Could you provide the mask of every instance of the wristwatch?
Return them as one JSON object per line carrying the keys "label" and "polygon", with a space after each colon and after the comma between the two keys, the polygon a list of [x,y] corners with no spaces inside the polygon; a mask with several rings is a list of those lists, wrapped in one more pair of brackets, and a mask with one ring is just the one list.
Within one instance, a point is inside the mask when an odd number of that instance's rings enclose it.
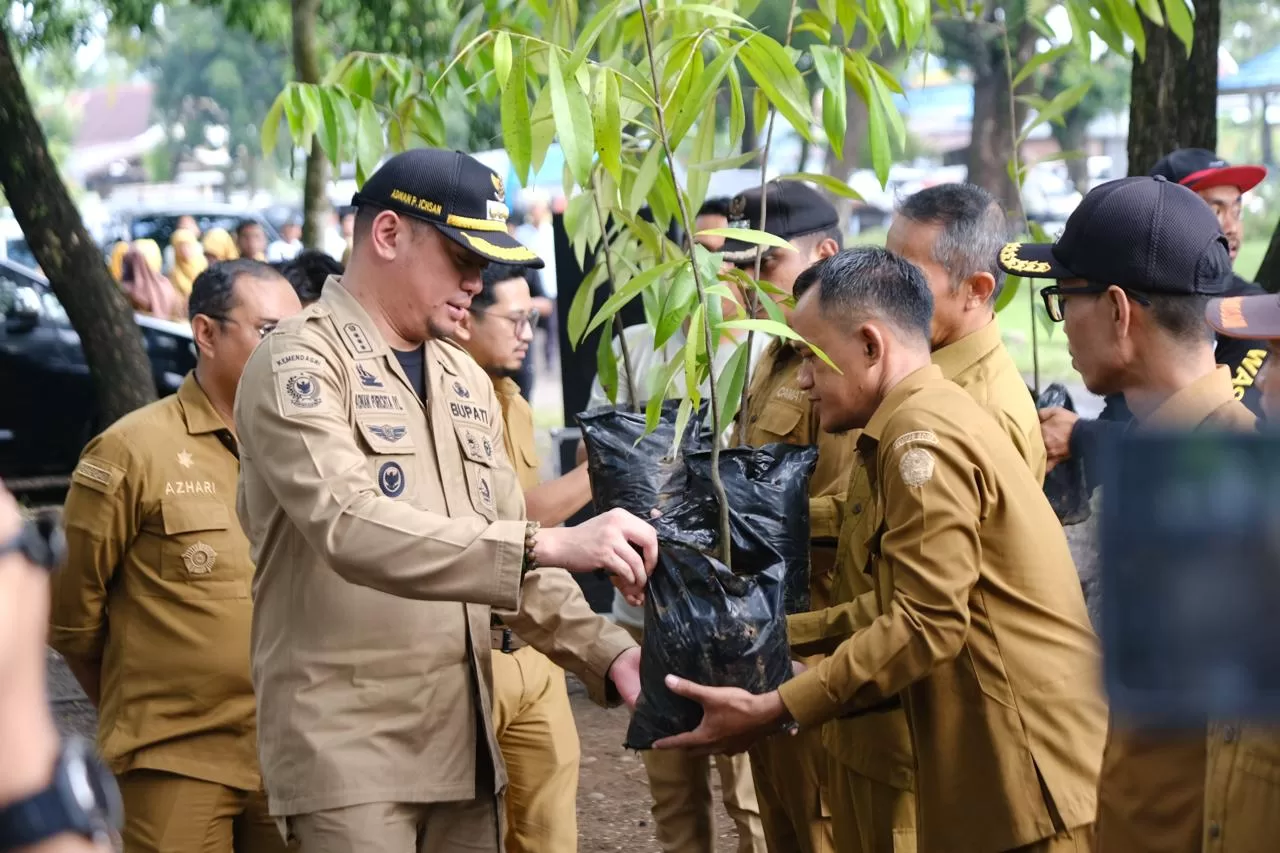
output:
{"label": "wristwatch", "polygon": [[7,541],[0,542],[0,558],[14,552],[21,554],[34,564],[51,572],[62,566],[66,551],[66,539],[60,524],[46,516],[27,519],[19,533]]}
{"label": "wristwatch", "polygon": [[46,789],[16,803],[0,806],[0,853],[40,843],[63,833],[78,835],[99,844],[111,843],[122,824],[123,810],[115,779],[96,757],[91,744],[83,738],[73,737],[65,741],[54,769],[53,781]]}

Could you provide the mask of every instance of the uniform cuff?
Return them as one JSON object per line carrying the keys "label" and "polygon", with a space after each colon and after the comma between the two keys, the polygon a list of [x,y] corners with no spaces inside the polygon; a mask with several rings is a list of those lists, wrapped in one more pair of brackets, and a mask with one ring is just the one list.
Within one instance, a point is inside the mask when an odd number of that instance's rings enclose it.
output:
{"label": "uniform cuff", "polygon": [[613,664],[620,655],[638,645],[624,629],[610,623],[602,632],[597,642],[593,644],[585,662],[587,666],[587,677],[583,679],[589,698],[595,703],[604,707],[613,707],[621,703],[621,698],[608,675]]}
{"label": "uniform cuff", "polygon": [[804,727],[814,726],[836,718],[840,711],[840,705],[831,698],[823,684],[821,677],[822,664],[816,668],[807,670],[779,686],[779,694],[788,711],[798,724]]}
{"label": "uniform cuff", "polygon": [[499,521],[493,523],[491,530],[496,533],[499,541],[495,563],[493,598],[488,602],[491,607],[504,610],[519,610],[525,550],[526,523],[521,521]]}
{"label": "uniform cuff", "polygon": [[840,520],[837,516],[835,501],[829,496],[809,500],[810,526],[810,539],[838,539],[840,526]]}

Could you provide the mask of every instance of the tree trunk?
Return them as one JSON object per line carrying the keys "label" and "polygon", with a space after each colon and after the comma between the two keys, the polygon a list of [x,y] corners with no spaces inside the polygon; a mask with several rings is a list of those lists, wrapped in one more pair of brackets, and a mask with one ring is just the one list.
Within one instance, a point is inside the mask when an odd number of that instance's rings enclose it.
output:
{"label": "tree trunk", "polygon": [[1087,141],[1088,120],[1073,109],[1065,115],[1063,125],[1051,124],[1051,132],[1063,152],[1079,151],[1081,156],[1064,160],[1069,179],[1076,190],[1082,194],[1089,190],[1089,179]]}
{"label": "tree trunk", "polygon": [[[302,241],[306,247],[321,247],[324,218],[329,206],[325,195],[326,175],[326,158],[317,136],[307,157],[304,186],[304,213]],[[316,40],[316,27],[320,0],[292,0],[292,42],[295,73],[299,82],[315,84],[320,82],[320,68]]]}
{"label": "tree trunk", "polygon": [[1220,26],[1220,0],[1193,0],[1195,19],[1192,51],[1189,59],[1183,45],[1168,29],[1155,26],[1144,17],[1143,24],[1147,39],[1145,62],[1134,57],[1132,72],[1128,143],[1128,171],[1130,176],[1147,174],[1159,159],[1174,149],[1184,147],[1217,148],[1217,56]]}
{"label": "tree trunk", "polygon": [[18,69],[4,21],[0,17],[0,139],[5,140],[0,155],[0,184],[30,247],[79,336],[93,382],[101,428],[157,397],[149,361],[130,307],[107,268],[101,251],[87,232],[49,154],[46,138],[34,113]]}
{"label": "tree trunk", "polygon": [[[1015,137],[1026,120],[1027,106],[1012,100],[1015,94],[1025,94],[1029,81],[1023,81],[1016,93],[1010,91],[1002,40],[989,45],[990,62],[974,66],[974,100],[971,139],[967,161],[967,182],[986,188],[1009,211],[1021,211],[1021,204],[1018,186],[1010,176],[1008,167],[1015,155]],[[1030,26],[1023,24],[1014,34],[1010,48],[1015,69],[1029,61],[1034,52],[1036,33]]]}

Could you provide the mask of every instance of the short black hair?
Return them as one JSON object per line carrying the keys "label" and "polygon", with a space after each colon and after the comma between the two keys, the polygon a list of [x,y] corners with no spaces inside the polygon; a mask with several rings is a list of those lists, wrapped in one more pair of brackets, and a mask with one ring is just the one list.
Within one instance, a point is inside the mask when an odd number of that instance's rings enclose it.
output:
{"label": "short black hair", "polygon": [[730,199],[723,197],[710,198],[705,200],[695,216],[717,215],[729,218]]}
{"label": "short black hair", "polygon": [[482,274],[482,288],[480,292],[472,297],[472,308],[479,310],[487,308],[495,303],[494,288],[500,283],[513,279],[522,279],[529,283],[529,268],[496,263],[490,263],[484,270]]}
{"label": "short black hair", "polygon": [[1205,311],[1211,297],[1195,295],[1144,294],[1150,303],[1148,309],[1155,324],[1176,340],[1187,343],[1201,343],[1213,339],[1213,332],[1205,318]]}
{"label": "short black hair", "polygon": [[[385,208],[372,204],[362,204],[347,211],[354,214],[355,218],[352,235],[353,242],[360,242],[371,233],[373,221]],[[424,230],[433,228],[432,224],[423,220],[400,213],[401,218],[410,223],[414,239],[420,238]]]}
{"label": "short black hair", "polygon": [[215,319],[226,319],[236,305],[235,284],[242,276],[268,280],[280,275],[270,264],[246,258],[241,258],[212,264],[199,274],[194,281],[188,301],[188,317],[192,321],[199,313]]}
{"label": "short black hair", "polygon": [[839,249],[843,249],[843,234],[838,224],[828,228],[800,235],[791,240],[814,246],[826,239],[830,239],[834,241]]}
{"label": "short black hair", "polygon": [[236,227],[235,232],[237,236],[242,235],[244,231],[251,227],[255,227],[262,228],[261,223],[253,219],[244,219],[239,222]]}
{"label": "short black hair", "polygon": [[794,295],[798,300],[810,289],[816,288],[818,302],[825,312],[829,309],[857,320],[874,317],[883,319],[926,345],[929,341],[934,300],[924,275],[915,265],[880,247],[861,246],[842,251],[814,264],[799,275],[794,286]]}
{"label": "short black hair", "polygon": [[946,183],[924,189],[906,198],[899,207],[898,214],[916,223],[938,226],[940,230],[933,246],[933,259],[948,272],[953,293],[968,276],[981,272],[990,273],[996,282],[990,299],[993,303],[1005,284],[1005,274],[997,262],[1000,250],[1008,240],[1008,223],[1001,204],[986,190],[976,185],[964,183]]}
{"label": "short black hair", "polygon": [[310,248],[302,251],[291,260],[279,264],[276,268],[289,282],[304,305],[314,302],[319,299],[324,284],[328,277],[344,275],[344,265],[320,249]]}

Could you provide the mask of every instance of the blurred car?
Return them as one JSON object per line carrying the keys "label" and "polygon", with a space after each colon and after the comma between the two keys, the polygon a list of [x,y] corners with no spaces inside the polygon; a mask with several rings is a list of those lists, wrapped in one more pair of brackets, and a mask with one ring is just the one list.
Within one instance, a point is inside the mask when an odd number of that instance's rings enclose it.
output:
{"label": "blurred car", "polygon": [[[79,338],[45,278],[31,268],[0,259],[0,401],[0,476],[15,493],[26,493],[64,487],[86,442],[107,426],[99,415],[92,383]],[[134,314],[152,369],[157,393],[163,396],[174,392],[196,361],[190,325]]]}
{"label": "blurred car", "polygon": [[202,234],[213,228],[222,228],[233,234],[240,223],[246,220],[257,222],[265,231],[268,244],[280,239],[279,231],[261,212],[230,204],[202,202],[197,204],[154,205],[116,212],[113,225],[108,229],[108,244],[118,240],[152,239],[162,248],[168,247],[170,239],[180,217],[187,215],[193,216]]}

